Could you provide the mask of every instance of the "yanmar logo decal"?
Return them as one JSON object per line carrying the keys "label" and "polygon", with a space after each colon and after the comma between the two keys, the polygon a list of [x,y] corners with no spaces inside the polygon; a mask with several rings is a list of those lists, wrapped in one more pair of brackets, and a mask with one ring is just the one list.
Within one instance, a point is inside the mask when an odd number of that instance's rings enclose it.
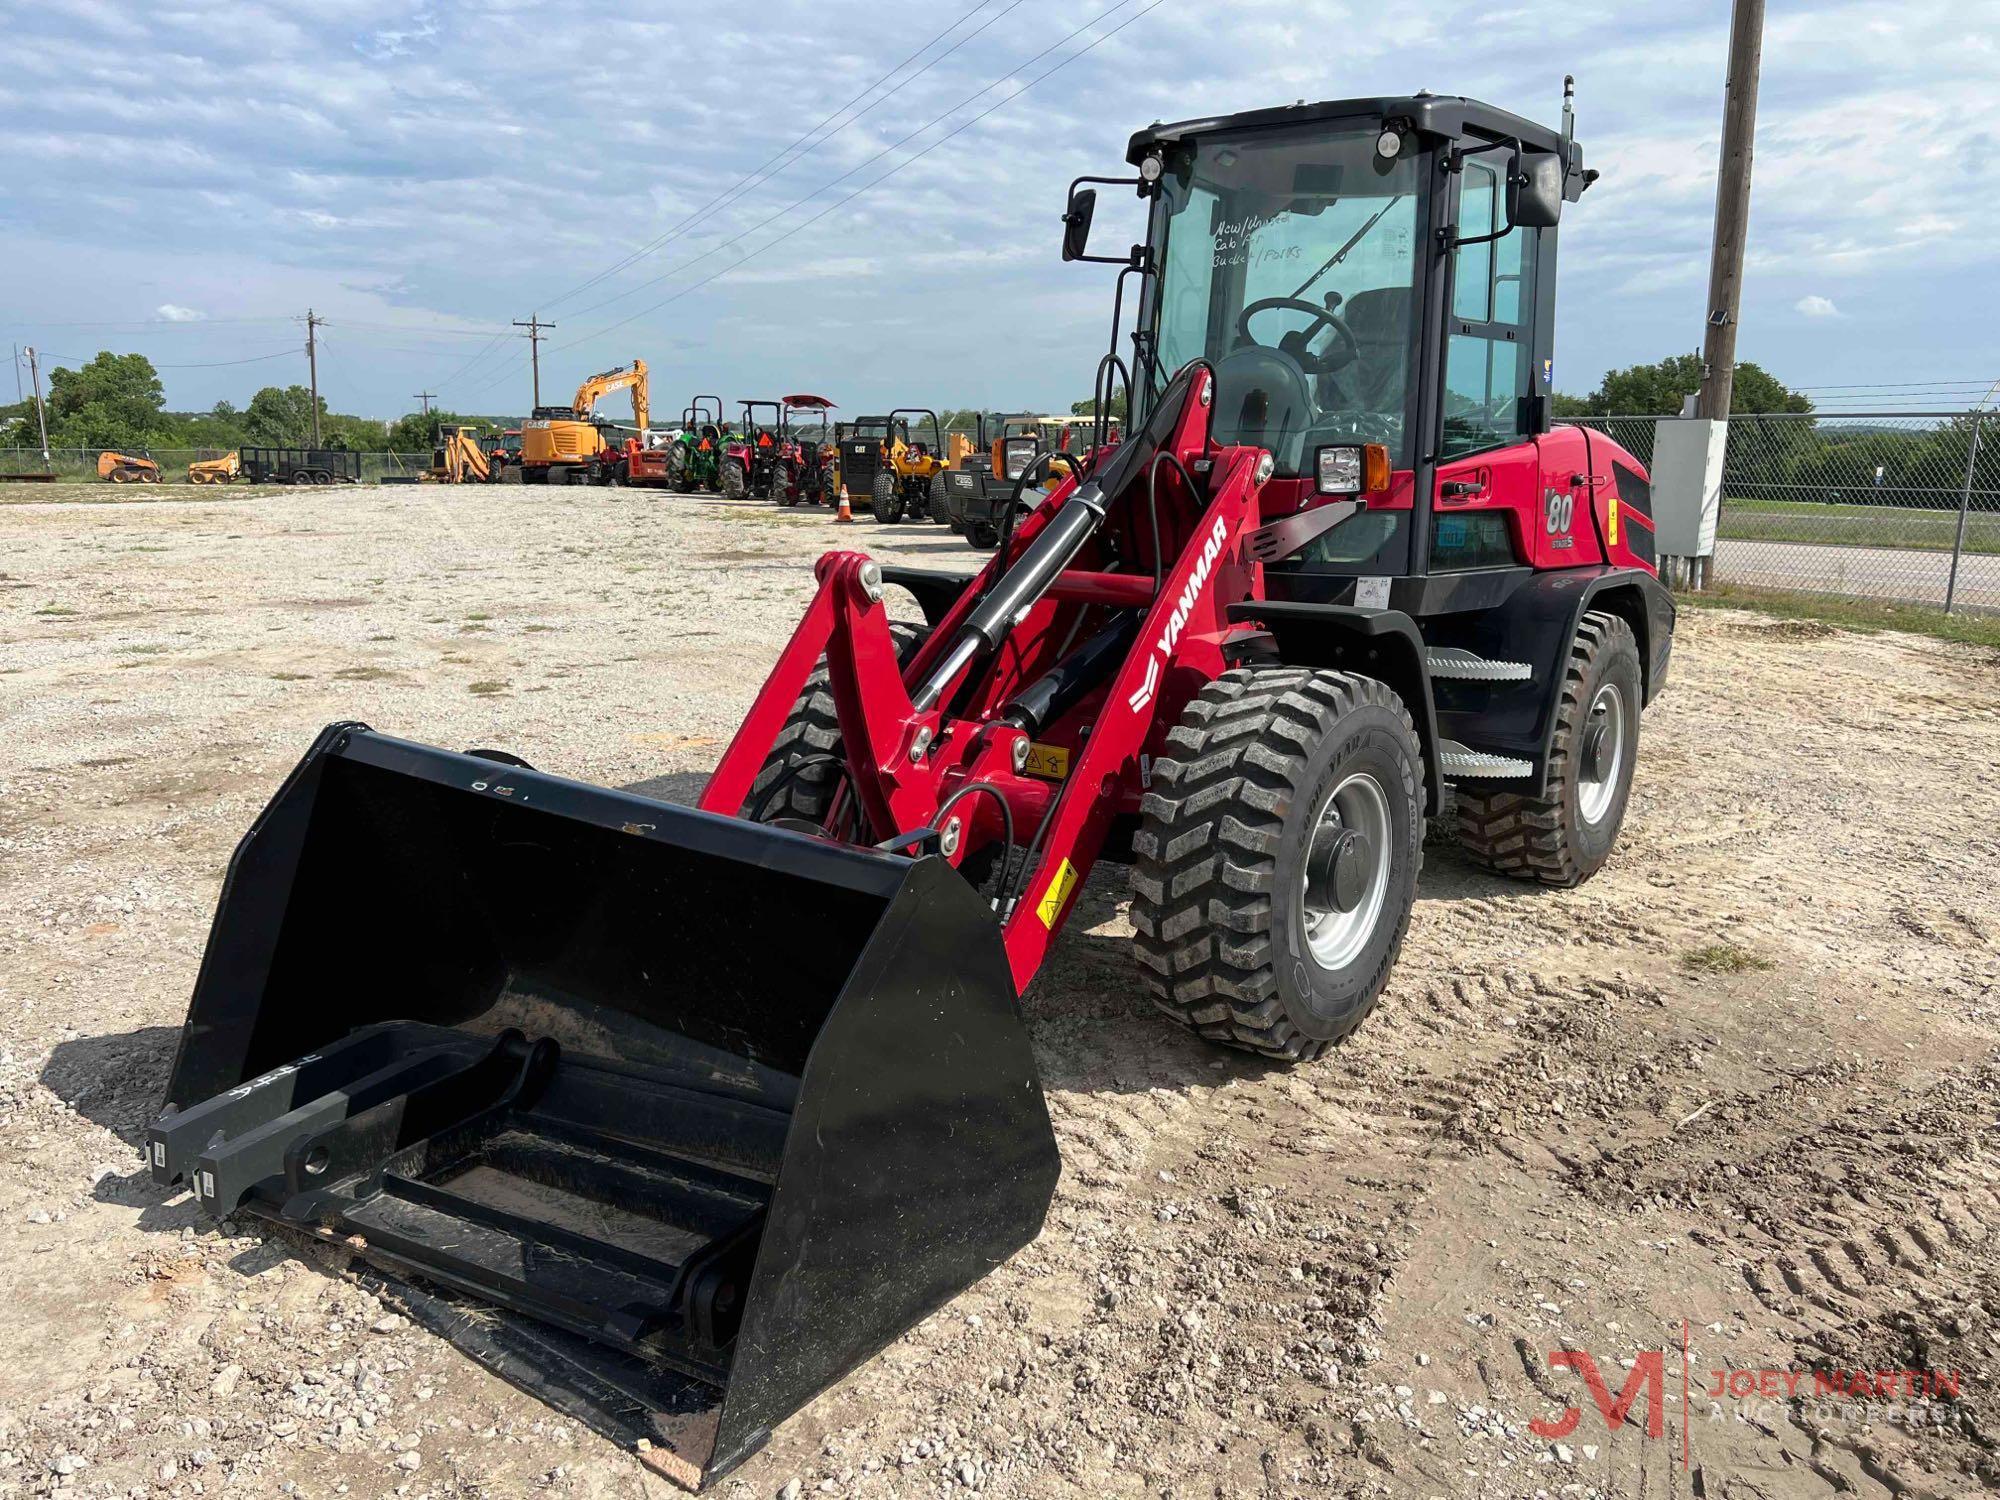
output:
{"label": "yanmar logo decal", "polygon": [[1226,519],[1218,518],[1186,585],[1156,642],[1154,652],[1148,657],[1144,681],[1128,700],[1129,707],[1136,712],[1147,706],[1156,693],[1163,664],[1169,660],[1186,624],[1193,607],[1208,583],[1227,538],[1228,528]]}

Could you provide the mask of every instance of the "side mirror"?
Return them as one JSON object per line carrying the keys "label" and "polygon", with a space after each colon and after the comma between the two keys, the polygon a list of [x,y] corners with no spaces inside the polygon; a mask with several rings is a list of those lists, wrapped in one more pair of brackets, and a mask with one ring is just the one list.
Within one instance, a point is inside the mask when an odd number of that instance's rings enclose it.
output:
{"label": "side mirror", "polygon": [[1510,163],[1506,208],[1510,227],[1549,228],[1558,224],[1563,204],[1563,166],[1559,155],[1549,152],[1515,152]]}
{"label": "side mirror", "polygon": [[1085,188],[1072,192],[1062,221],[1064,226],[1062,258],[1067,262],[1085,258],[1097,194],[1093,188]]}

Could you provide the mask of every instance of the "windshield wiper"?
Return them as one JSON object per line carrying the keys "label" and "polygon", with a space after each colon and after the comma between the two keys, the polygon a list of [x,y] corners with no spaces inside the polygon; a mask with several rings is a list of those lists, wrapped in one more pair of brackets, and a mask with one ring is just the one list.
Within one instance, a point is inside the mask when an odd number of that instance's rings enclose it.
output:
{"label": "windshield wiper", "polygon": [[1362,225],[1331,257],[1316,270],[1291,294],[1294,299],[1300,298],[1309,288],[1329,271],[1339,264],[1400,200],[1405,195],[1398,194],[1391,197],[1379,211]]}

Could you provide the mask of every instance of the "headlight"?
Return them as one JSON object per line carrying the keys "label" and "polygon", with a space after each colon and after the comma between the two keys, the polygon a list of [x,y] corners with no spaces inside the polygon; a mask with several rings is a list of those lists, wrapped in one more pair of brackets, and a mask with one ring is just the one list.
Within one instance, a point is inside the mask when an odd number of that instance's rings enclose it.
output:
{"label": "headlight", "polygon": [[1317,452],[1317,490],[1323,494],[1360,494],[1362,487],[1363,472],[1362,453],[1360,447],[1322,447]]}
{"label": "headlight", "polygon": [[1387,446],[1380,444],[1321,447],[1316,452],[1316,488],[1320,494],[1385,495],[1390,491],[1392,476]]}

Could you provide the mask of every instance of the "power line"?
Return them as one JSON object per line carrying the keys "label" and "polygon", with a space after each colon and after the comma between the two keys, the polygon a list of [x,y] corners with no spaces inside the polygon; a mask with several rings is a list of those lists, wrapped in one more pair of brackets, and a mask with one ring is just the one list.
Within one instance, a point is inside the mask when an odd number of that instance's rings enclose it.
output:
{"label": "power line", "polygon": [[[1090,29],[1131,1],[1115,0],[1113,4],[1087,22],[1073,30],[1048,47],[1017,65],[1007,73],[951,106],[928,121],[859,163],[755,224],[728,237],[708,250],[662,272],[658,275],[574,312],[570,316],[582,316],[626,299],[651,286],[656,285],[773,223],[807,203],[824,192],[884,158],[983,96],[1015,77],[1023,70]],[[1117,29],[1137,18],[1136,14]],[[575,347],[573,343],[562,347]],[[910,160],[919,159],[915,155]]]}
{"label": "power line", "polygon": [[449,386],[485,360],[509,335],[508,330],[503,330],[492,338],[489,343],[474,353],[472,357],[443,379],[437,382],[441,388]]}
{"label": "power line", "polygon": [[[1159,7],[1166,0],[1153,0],[1143,8],[1129,16],[1104,34],[1024,83],[1021,88],[964,121],[933,142],[835,202],[741,257],[731,265],[708,275],[666,298],[618,321],[557,347],[556,352],[574,348],[585,342],[602,336],[667,305],[734,270],[819,221],[950,141],[967,129],[1013,101]],[[1048,48],[1028,59],[1002,78],[980,90],[955,106],[833,181],[837,183],[921,134],[969,103],[1020,73],[1024,68],[1048,55],[1127,4],[1130,0],[1118,0],[1113,5]],[[734,243],[790,212],[824,191],[823,187],[730,239],[724,245]],[[656,284],[675,273],[669,271],[640,286]],[[641,289],[637,287],[608,301],[617,301]],[[690,260],[674,270],[680,270],[695,262]]]}
{"label": "power line", "polygon": [[[794,165],[918,79],[1019,6],[1023,0],[1014,0],[880,97],[815,141],[812,137],[992,2],[980,0],[935,36],[750,173],[619,262],[556,297],[548,305],[558,304],[661,249],[716,208],[730,206],[758,185]],[[796,149],[810,140],[803,151]]]}
{"label": "power line", "polygon": [[154,364],[154,368],[160,370],[201,369],[235,366],[294,356],[297,352],[296,348],[289,347],[270,353],[236,359],[210,362]]}

